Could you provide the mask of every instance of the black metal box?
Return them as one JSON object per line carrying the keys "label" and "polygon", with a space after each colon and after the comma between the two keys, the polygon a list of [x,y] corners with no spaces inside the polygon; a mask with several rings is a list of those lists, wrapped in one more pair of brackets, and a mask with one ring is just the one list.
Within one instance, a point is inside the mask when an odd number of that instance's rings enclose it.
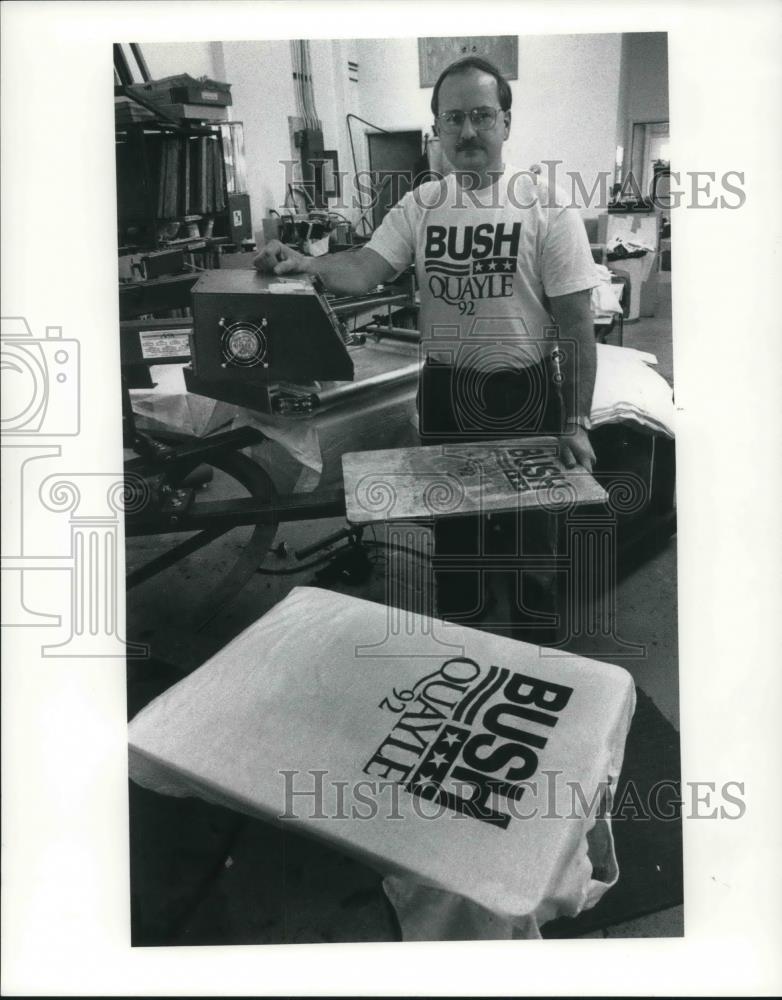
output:
{"label": "black metal box", "polygon": [[198,380],[253,384],[265,384],[273,381],[308,382],[318,379],[349,381],[353,380],[353,364],[345,345],[339,324],[323,294],[316,288],[312,278],[306,275],[281,277],[262,275],[250,268],[243,270],[215,270],[204,273],[192,290],[193,329],[192,370]]}

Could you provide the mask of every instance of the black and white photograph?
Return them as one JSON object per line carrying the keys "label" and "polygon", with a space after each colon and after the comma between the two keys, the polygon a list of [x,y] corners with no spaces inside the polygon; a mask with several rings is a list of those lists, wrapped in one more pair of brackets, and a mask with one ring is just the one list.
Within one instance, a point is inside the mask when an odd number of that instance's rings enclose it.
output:
{"label": "black and white photograph", "polygon": [[4,4],[2,373],[4,726],[3,913],[8,995],[184,995],[681,994],[773,995],[780,984],[775,893],[782,814],[774,789],[780,685],[775,658],[778,341],[771,292],[779,241],[779,198],[770,168],[782,155],[771,112],[779,109],[779,8],[753,0],[754,24],[718,5],[665,4],[633,13],[620,4],[336,2],[316,3]]}
{"label": "black and white photograph", "polygon": [[131,901],[133,944],[228,944],[594,936],[678,936],[683,931],[676,582],[675,416],[672,355],[669,112],[666,33],[114,45],[120,324],[129,501],[126,517],[127,633],[129,656]]}

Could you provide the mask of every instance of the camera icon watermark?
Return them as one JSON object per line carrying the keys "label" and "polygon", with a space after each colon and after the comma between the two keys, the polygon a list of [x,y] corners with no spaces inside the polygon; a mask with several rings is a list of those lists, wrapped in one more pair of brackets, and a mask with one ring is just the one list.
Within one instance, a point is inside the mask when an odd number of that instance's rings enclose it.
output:
{"label": "camera icon watermark", "polygon": [[[419,348],[422,367],[418,396],[419,432],[423,444],[456,443],[536,433],[559,432],[563,414],[575,412],[575,388],[580,361],[578,342],[561,336],[560,328],[553,324],[544,328],[542,337],[532,337],[522,317],[467,320],[454,324],[433,326]],[[572,378],[563,377],[564,369],[572,372]]]}
{"label": "camera icon watermark", "polygon": [[0,425],[3,437],[7,435],[72,436],[79,434],[79,344],[77,340],[62,338],[62,327],[49,326],[43,339],[34,337],[25,317],[10,317],[0,320],[0,366],[2,370],[2,416]]}

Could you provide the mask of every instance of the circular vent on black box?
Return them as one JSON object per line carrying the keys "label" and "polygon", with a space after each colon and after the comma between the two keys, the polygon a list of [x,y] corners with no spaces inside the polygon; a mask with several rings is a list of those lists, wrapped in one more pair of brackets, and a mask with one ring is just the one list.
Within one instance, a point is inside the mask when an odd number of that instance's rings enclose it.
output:
{"label": "circular vent on black box", "polygon": [[238,321],[230,324],[222,323],[224,328],[221,338],[222,355],[226,365],[241,367],[268,367],[268,344],[266,334],[264,330],[267,324],[265,319],[258,323],[251,323],[247,321]]}

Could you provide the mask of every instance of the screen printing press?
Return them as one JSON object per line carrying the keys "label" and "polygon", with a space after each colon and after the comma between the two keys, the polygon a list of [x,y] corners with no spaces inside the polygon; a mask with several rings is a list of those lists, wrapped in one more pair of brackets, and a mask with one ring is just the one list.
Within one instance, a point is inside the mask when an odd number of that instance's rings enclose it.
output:
{"label": "screen printing press", "polygon": [[[192,291],[192,319],[133,319],[121,323],[122,364],[131,395],[125,412],[132,410],[136,428],[155,435],[201,437],[242,424],[254,426],[279,447],[251,451],[284,493],[340,484],[339,458],[346,450],[414,444],[415,398],[420,360],[416,331],[393,327],[391,308],[411,304],[410,291],[390,286],[366,296],[327,298],[310,278],[270,278],[246,269],[206,272]],[[362,333],[349,332],[360,321]]]}
{"label": "screen printing press", "polygon": [[[170,546],[161,538],[160,554],[129,574],[128,587],[135,586],[234,528],[254,524],[254,533],[235,564],[202,603],[213,615],[237,593],[268,551],[279,521],[344,516],[341,458],[346,451],[368,447],[409,445],[415,443],[415,401],[420,363],[413,329],[388,338],[379,333],[353,334],[346,328],[351,319],[410,302],[409,291],[392,287],[367,296],[330,301],[312,279],[273,279],[246,269],[205,272],[192,290],[192,319],[133,319],[121,323],[122,362],[125,376],[124,421],[129,512],[126,522],[128,536],[192,533],[182,544]],[[198,488],[213,468],[233,482],[217,501],[201,501]],[[144,496],[140,510],[131,498]]]}

